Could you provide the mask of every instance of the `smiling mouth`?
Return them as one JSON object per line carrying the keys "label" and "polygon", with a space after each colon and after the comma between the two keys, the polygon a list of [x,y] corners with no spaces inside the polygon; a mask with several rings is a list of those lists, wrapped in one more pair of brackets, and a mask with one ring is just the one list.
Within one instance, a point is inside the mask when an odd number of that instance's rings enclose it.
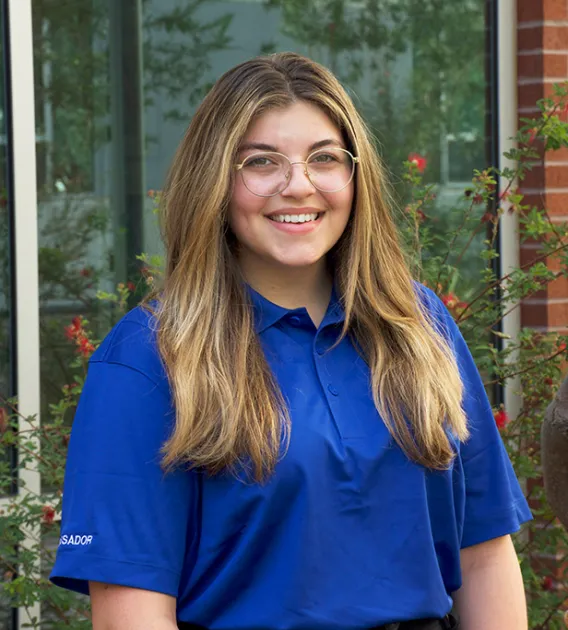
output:
{"label": "smiling mouth", "polygon": [[267,218],[272,221],[280,223],[285,223],[300,224],[312,222],[316,221],[320,218],[323,213],[310,213],[308,214],[296,214],[292,215],[286,214],[279,214],[268,216]]}

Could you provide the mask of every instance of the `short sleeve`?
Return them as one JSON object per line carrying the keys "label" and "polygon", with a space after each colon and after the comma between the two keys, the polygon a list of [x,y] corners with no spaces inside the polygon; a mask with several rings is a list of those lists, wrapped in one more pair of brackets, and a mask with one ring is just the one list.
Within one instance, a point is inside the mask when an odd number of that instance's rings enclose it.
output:
{"label": "short sleeve", "polygon": [[187,546],[191,543],[193,529],[191,519],[197,494],[193,472],[178,470],[165,474],[160,466],[160,449],[173,425],[173,412],[169,390],[149,376],[156,368],[153,358],[141,360],[137,348],[144,345],[145,329],[131,325],[128,339],[118,335],[93,357],[73,424],[64,480],[61,534],[55,563],[50,578],[56,585],[87,594],[89,580],[140,588],[177,596]]}
{"label": "short sleeve", "polygon": [[494,420],[493,412],[480,375],[469,349],[456,323],[446,308],[435,294],[428,290],[428,300],[442,322],[441,330],[445,333],[453,347],[464,386],[463,406],[467,417],[471,437],[459,447],[465,487],[465,507],[460,547],[464,548],[518,531],[523,523],[533,518]]}

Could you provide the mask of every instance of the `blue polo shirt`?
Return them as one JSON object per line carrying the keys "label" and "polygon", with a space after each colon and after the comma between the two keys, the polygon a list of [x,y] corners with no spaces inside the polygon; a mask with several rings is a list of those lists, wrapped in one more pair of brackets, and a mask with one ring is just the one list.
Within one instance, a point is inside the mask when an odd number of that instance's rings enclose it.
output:
{"label": "blue polo shirt", "polygon": [[153,590],[177,597],[177,618],[217,630],[351,630],[415,618],[443,617],[452,607],[451,593],[461,586],[459,549],[516,531],[531,516],[498,432],[478,371],[452,317],[433,293],[420,287],[420,296],[455,350],[466,389],[464,401],[472,437],[464,444],[455,444],[459,453],[449,471],[430,471],[408,460],[389,435],[371,399],[368,367],[347,338],[332,350],[345,315],[334,295],[321,325],[316,329],[304,307],[287,311],[251,290],[256,326],[266,357],[289,404],[292,423],[291,446],[268,483],[262,486],[223,474],[211,478],[198,471],[179,470],[166,476],[161,472],[159,449],[173,427],[174,412],[167,378],[157,351],[154,319],[145,309],[135,308],[114,327],[92,358],[72,430],[64,487],[61,537],[51,581],[60,586],[88,594],[88,580]]}

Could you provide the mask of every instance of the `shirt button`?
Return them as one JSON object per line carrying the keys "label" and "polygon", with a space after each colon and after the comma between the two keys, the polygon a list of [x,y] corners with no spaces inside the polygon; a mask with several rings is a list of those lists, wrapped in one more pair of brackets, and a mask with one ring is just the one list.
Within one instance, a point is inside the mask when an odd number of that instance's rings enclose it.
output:
{"label": "shirt button", "polygon": [[325,345],[320,343],[316,345],[316,350],[317,354],[321,356],[322,355],[326,352],[326,348]]}
{"label": "shirt button", "polygon": [[301,322],[301,321],[300,317],[296,316],[291,316],[289,319],[289,323],[294,326],[300,326]]}
{"label": "shirt button", "polygon": [[328,384],[328,391],[334,396],[338,396],[339,394],[332,384]]}

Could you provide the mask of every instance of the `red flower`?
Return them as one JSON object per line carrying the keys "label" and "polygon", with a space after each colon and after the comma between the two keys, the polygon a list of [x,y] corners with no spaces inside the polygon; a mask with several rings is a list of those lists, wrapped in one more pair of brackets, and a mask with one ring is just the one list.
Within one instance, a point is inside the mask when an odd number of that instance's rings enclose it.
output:
{"label": "red flower", "polygon": [[528,131],[529,135],[529,144],[532,144],[534,141],[537,135],[537,128],[532,128]]}
{"label": "red flower", "polygon": [[473,203],[478,205],[483,203],[484,199],[483,200],[483,195],[479,193],[478,193],[474,195],[473,199]]}
{"label": "red flower", "polygon": [[93,345],[85,336],[80,338],[78,345],[78,352],[84,357],[89,357],[93,353],[95,349]]}
{"label": "red flower", "polygon": [[80,275],[84,277],[89,277],[91,274],[91,270],[88,268],[84,268],[80,270]]}
{"label": "red flower", "polygon": [[82,318],[78,316],[73,319],[70,326],[65,327],[66,336],[76,344],[78,353],[85,357],[89,357],[95,350],[94,345],[89,340],[85,333],[83,326]]}
{"label": "red flower", "polygon": [[451,309],[458,305],[458,303],[460,303],[458,298],[454,293],[450,292],[450,293],[440,296],[443,303],[447,308]]}
{"label": "red flower", "polygon": [[128,282],[127,285],[127,287],[130,292],[134,292],[136,287],[135,288],[135,284],[132,282]]}
{"label": "red flower", "polygon": [[427,159],[423,156],[417,153],[411,153],[408,157],[408,161],[416,166],[417,170],[421,173],[423,173],[427,166]]}
{"label": "red flower", "polygon": [[53,523],[55,516],[55,511],[53,507],[47,505],[42,507],[42,522],[45,524],[51,525]]}
{"label": "red flower", "polygon": [[500,410],[494,412],[494,417],[497,427],[500,429],[504,428],[508,423],[509,421],[508,415],[504,409],[500,409]]}
{"label": "red flower", "polygon": [[545,576],[542,581],[541,585],[543,590],[548,591],[549,591],[553,590],[554,586],[553,579],[549,576]]}
{"label": "red flower", "polygon": [[82,329],[82,322],[81,317],[74,317],[70,326],[65,327],[65,333],[68,338],[72,340],[76,339],[81,333]]}

